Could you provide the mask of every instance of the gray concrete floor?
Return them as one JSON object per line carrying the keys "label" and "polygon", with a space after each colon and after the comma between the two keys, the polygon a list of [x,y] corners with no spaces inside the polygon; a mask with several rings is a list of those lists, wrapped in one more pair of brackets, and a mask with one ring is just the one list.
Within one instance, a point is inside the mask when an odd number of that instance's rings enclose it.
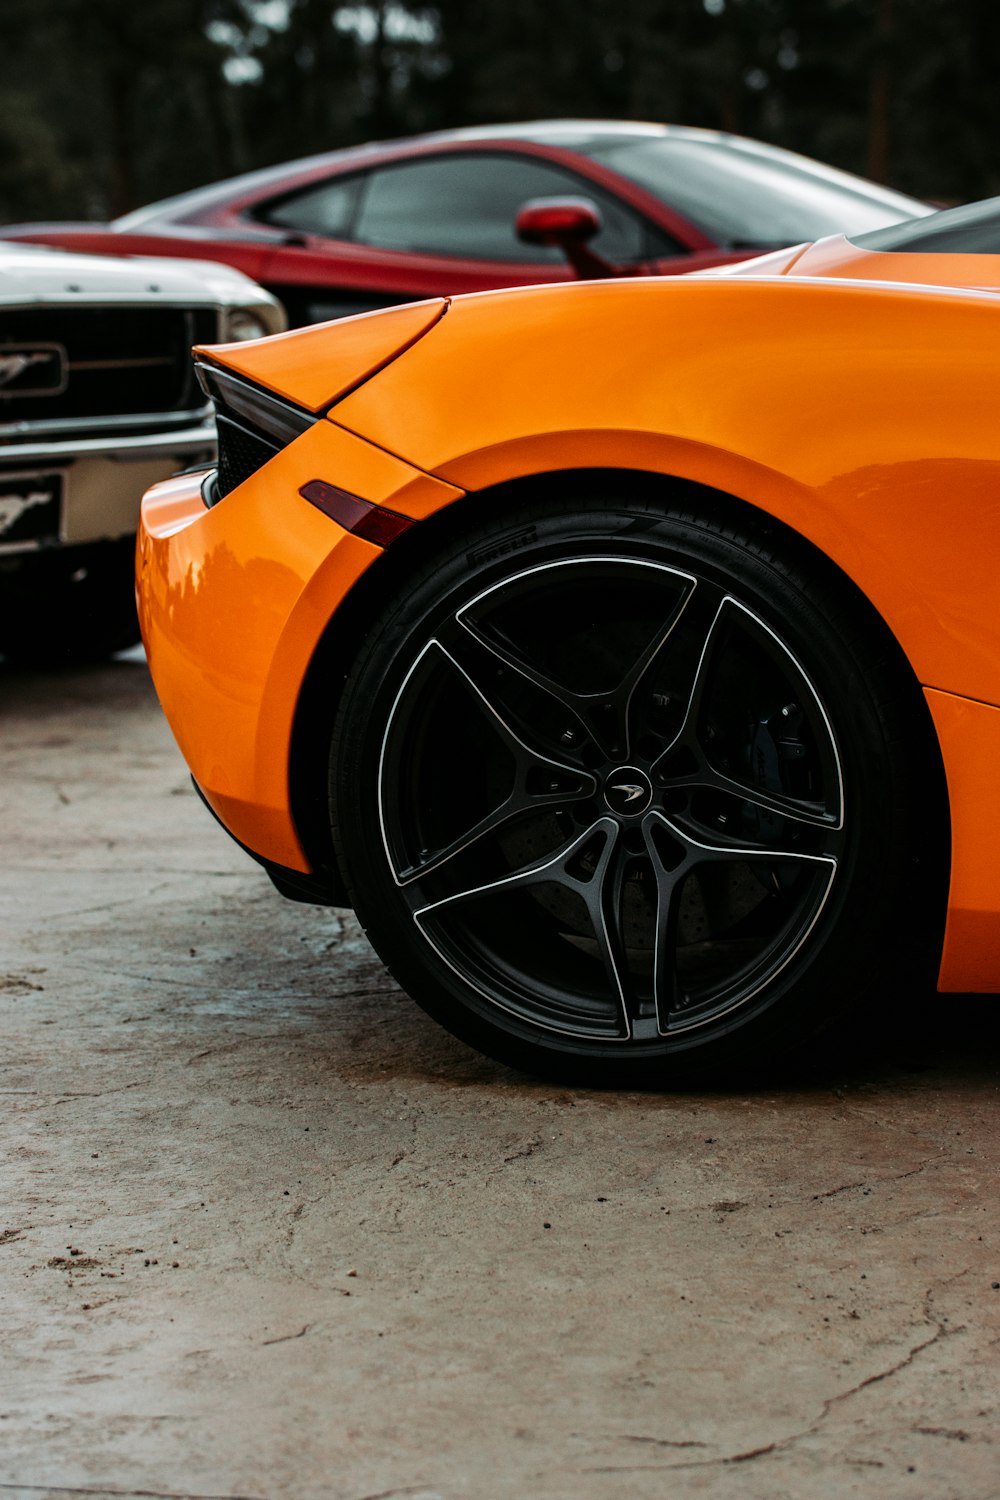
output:
{"label": "gray concrete floor", "polygon": [[125,1496],[599,1500],[675,1496],[993,1500],[1000,1492],[997,1413],[1000,1325],[997,1100],[1000,1000],[942,997],[887,1054],[766,1092],[670,1096],[597,1094],[544,1085],[479,1059],[440,1031],[394,988],[349,917],[287,904],[200,808],[158,709],[139,653],[98,670],[46,677],[0,669],[2,1119],[6,1159],[0,1184],[0,1496]]}

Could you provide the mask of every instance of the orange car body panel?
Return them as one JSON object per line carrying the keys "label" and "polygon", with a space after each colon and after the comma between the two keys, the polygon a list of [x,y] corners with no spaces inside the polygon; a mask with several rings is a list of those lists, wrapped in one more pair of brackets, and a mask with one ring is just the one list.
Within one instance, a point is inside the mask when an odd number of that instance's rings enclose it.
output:
{"label": "orange car body panel", "polygon": [[228,369],[272,391],[287,394],[290,385],[294,385],[296,403],[315,413],[326,407],[353,386],[366,379],[432,327],[447,307],[446,299],[440,298],[340,320],[336,324],[324,323],[263,339],[194,349],[196,354],[210,357]]}
{"label": "orange car body panel", "polygon": [[891,253],[867,250],[854,245],[845,236],[835,236],[804,247],[788,266],[796,278],[816,276],[904,284],[957,288],[1000,288],[1000,261],[996,256],[984,254],[901,252]]}
{"label": "orange car body panel", "polygon": [[947,252],[888,252],[871,250],[854,244],[844,234],[784,249],[726,268],[725,275],[729,278],[793,275],[796,280],[812,277],[846,279],[871,283],[979,290],[1000,289],[1000,261],[996,255]]}
{"label": "orange car body panel", "polygon": [[[721,488],[774,515],[814,542],[860,586],[888,622],[923,684],[1000,704],[1000,452],[995,405],[1000,384],[1000,297],[838,284],[691,278],[484,294],[455,304],[427,336],[332,410],[333,421],[462,489],[476,490],[520,475],[586,466],[647,470]],[[998,535],[996,550],[971,545],[952,508],[960,501],[964,524],[977,518],[976,537]]]}
{"label": "orange car body panel", "polygon": [[956,991],[1000,990],[997,976],[999,943],[997,910],[1000,894],[997,877],[998,835],[1000,824],[1000,709],[930,690],[926,694],[938,734],[947,775],[952,822],[953,853],[948,916],[939,981],[940,989]]}
{"label": "orange car body panel", "polygon": [[[995,789],[1000,740],[1000,466],[995,411],[1000,379],[1000,299],[987,292],[857,284],[853,278],[798,281],[792,275],[610,281],[459,298],[399,353],[369,382],[346,380],[336,350],[344,324],[293,336],[270,369],[271,388],[314,410],[318,391],[338,386],[350,392],[313,428],[210,512],[200,512],[188,546],[184,531],[167,534],[177,501],[163,486],[146,504],[141,593],[154,677],[196,778],[229,828],[255,851],[292,869],[307,869],[289,809],[288,748],[296,695],[324,623],[378,551],[348,535],[294,493],[304,480],[318,477],[419,520],[467,492],[533,474],[588,468],[643,471],[725,490],[792,527],[833,560],[869,598],[900,643],[928,697],[945,761],[953,820],[952,883],[940,987],[1000,989],[1000,893],[991,874],[1000,861],[1000,796]],[[155,615],[164,609],[196,634],[186,661],[156,662],[164,646]],[[211,351],[211,357],[262,382],[269,344]],[[228,662],[211,686],[212,711],[230,715],[225,728],[204,722],[206,661]],[[228,556],[230,573],[215,565],[211,599],[186,581]]]}
{"label": "orange car body panel", "polygon": [[289,809],[288,752],[303,674],[333,613],[356,581],[381,554],[379,548],[350,534],[296,493],[309,480],[328,479],[372,501],[396,508],[426,490],[447,501],[458,493],[322,420],[212,510],[204,508],[200,475],[184,475],[156,486],[145,496],[136,563],[140,618],[151,670],[162,705],[195,780],[221,821],[240,842],[266,859],[296,871],[310,870]]}

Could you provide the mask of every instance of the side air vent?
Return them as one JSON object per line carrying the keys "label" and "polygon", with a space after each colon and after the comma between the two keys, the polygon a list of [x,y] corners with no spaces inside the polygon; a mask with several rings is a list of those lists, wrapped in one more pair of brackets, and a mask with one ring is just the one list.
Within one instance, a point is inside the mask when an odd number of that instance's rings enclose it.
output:
{"label": "side air vent", "polygon": [[218,458],[218,474],[215,495],[219,500],[241,484],[279,452],[283,445],[270,440],[261,433],[234,421],[217,410]]}
{"label": "side air vent", "polygon": [[289,443],[313,425],[318,418],[313,414],[243,379],[206,363],[200,362],[196,366],[199,382],[215,405],[219,445],[218,478],[211,490],[212,502],[216,503],[260,469]]}

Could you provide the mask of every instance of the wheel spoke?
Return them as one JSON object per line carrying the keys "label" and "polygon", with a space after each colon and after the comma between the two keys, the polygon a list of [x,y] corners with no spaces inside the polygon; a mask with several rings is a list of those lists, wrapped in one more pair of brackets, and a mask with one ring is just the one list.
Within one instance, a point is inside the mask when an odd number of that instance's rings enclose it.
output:
{"label": "wheel spoke", "polygon": [[622,926],[624,892],[625,856],[617,826],[615,836],[609,839],[595,872],[593,881],[587,892],[583,892],[612,994],[620,1008],[625,1036],[631,1035],[628,969]]}
{"label": "wheel spoke", "polygon": [[583,694],[568,689],[534,668],[507,648],[485,638],[468,618],[459,617],[459,622],[479,650],[493,659],[493,671],[498,663],[515,674],[562,709],[564,720],[567,713],[572,716],[576,727],[568,727],[574,744],[592,736],[607,754],[616,754],[618,742],[624,738],[624,720],[614,701],[615,695],[603,692]]}
{"label": "wheel spoke", "polygon": [[[730,844],[713,844],[693,838],[691,834],[655,808],[644,818],[643,831],[656,882],[656,929],[654,959],[654,993],[658,1029],[662,1035],[670,1028],[670,1015],[678,1013],[683,1000],[676,969],[678,921],[683,887],[689,875],[699,867],[708,864],[764,864],[770,867],[795,865],[811,868],[825,880],[819,905],[824,902],[837,870],[838,859],[832,854],[805,854],[784,848]],[[657,838],[656,829],[667,833],[665,844]],[[671,852],[669,859],[664,853],[665,846]]]}
{"label": "wheel spoke", "polygon": [[[674,737],[652,765],[652,775],[668,779],[672,789],[715,791],[749,804],[767,814],[780,817],[806,827],[836,829],[842,827],[843,801],[839,761],[827,717],[812,687],[798,663],[773,633],[728,594],[718,602],[703,638],[682,721]],[[824,801],[795,796],[774,783],[780,781],[780,770],[764,770],[773,784],[768,785],[735,776],[718,767],[703,739],[707,729],[703,720],[716,666],[716,648],[723,632],[734,619],[755,639],[763,644],[780,668],[786,690],[809,702],[816,725],[822,726],[823,754],[829,768],[829,792]],[[769,720],[760,722],[761,731],[769,729]]]}
{"label": "wheel spoke", "polygon": [[681,891],[692,864],[687,850],[680,850],[679,863],[667,862],[653,835],[655,820],[646,818],[643,830],[647,849],[652,865],[656,888],[653,978],[653,990],[658,1032],[667,1032],[669,1014],[678,1009],[678,987],[676,965],[677,933]]}
{"label": "wheel spoke", "polygon": [[[438,912],[476,898],[546,883],[560,884],[580,894],[605,868],[619,831],[617,823],[609,817],[599,817],[588,827],[565,842],[554,852],[502,877],[452,893],[417,910],[414,915],[419,918],[431,912]],[[592,874],[582,877],[571,872],[568,867],[598,835],[603,839],[601,854]]]}
{"label": "wheel spoke", "polygon": [[691,681],[684,689],[686,704],[682,721],[672,741],[668,744],[652,767],[654,775],[681,746],[697,743],[696,734],[699,715],[705,698],[711,668],[714,644],[718,638],[727,606],[733,602],[726,596],[719,602],[717,594],[704,589],[700,598],[695,594],[696,605],[688,614],[688,621],[696,632],[691,653],[694,657]]}
{"label": "wheel spoke", "polygon": [[776,793],[727,777],[703,760],[697,770],[671,779],[671,788],[713,791],[749,804],[763,812],[783,818],[802,826],[814,828],[836,829],[841,826],[840,813],[831,811],[817,803],[807,802],[787,795]]}
{"label": "wheel spoke", "polygon": [[529,732],[519,719],[517,729],[512,722],[514,716],[496,687],[497,662],[501,661],[522,679],[536,687],[543,686],[542,681],[525,666],[496,652],[492,646],[470,632],[461,647],[447,645],[435,636],[427,645],[438,652],[474,695],[494,728],[518,762],[527,761],[534,765],[539,763],[579,777],[579,769],[568,760],[553,758],[547,748],[543,750],[529,742]]}
{"label": "wheel spoke", "polygon": [[639,714],[643,712],[643,696],[640,689],[652,682],[674,642],[679,625],[693,612],[692,601],[699,586],[695,579],[690,579],[688,588],[675,607],[664,628],[658,633],[639,657],[619,688],[617,696],[624,727],[625,754],[630,755],[637,736]]}
{"label": "wheel spoke", "polygon": [[592,693],[580,693],[567,688],[532,666],[508,647],[487,638],[471,618],[468,611],[461,612],[456,618],[467,634],[480,648],[573,715],[579,726],[592,737],[606,756],[625,760],[629,758],[634,735],[633,706],[637,688],[653,673],[696,588],[696,580],[671,569],[669,576],[673,584],[679,579],[687,585],[680,599],[671,602],[665,625],[660,628],[613,688]]}
{"label": "wheel spoke", "polygon": [[514,823],[526,815],[548,809],[569,806],[593,790],[593,778],[577,777],[577,785],[534,793],[527,790],[526,777],[519,771],[515,785],[507,799],[466,831],[443,847],[423,853],[417,861],[394,872],[397,885],[404,886],[440,870],[459,855],[469,852],[480,841]]}
{"label": "wheel spoke", "polygon": [[[529,744],[508,719],[501,705],[493,703],[482,687],[482,673],[473,675],[436,636],[430,640],[407,678],[407,685],[416,678],[432,652],[459,678],[479,704],[484,715],[513,760],[513,782],[505,799],[444,845],[421,852],[416,859],[404,857],[401,848],[391,851],[384,799],[382,805],[382,823],[394,879],[402,887],[437,870],[484,839],[526,815],[551,808],[566,807],[596,791],[595,777],[573,765],[554,759]],[[383,746],[383,767],[386,752]]]}
{"label": "wheel spoke", "polygon": [[[429,916],[438,917],[457,906],[472,901],[545,884],[559,885],[573,892],[584,903],[626,1036],[629,1030],[626,996],[626,967],[621,932],[622,862],[619,825],[613,818],[601,817],[550,855],[504,877],[459,891],[414,911],[414,919],[423,930]],[[581,869],[581,859],[599,838],[602,846],[591,867]]]}
{"label": "wheel spoke", "polygon": [[656,823],[665,827],[669,834],[686,852],[686,869],[693,868],[697,863],[729,862],[756,863],[761,862],[777,864],[789,862],[799,862],[805,865],[837,867],[837,856],[831,853],[814,854],[781,847],[735,841],[728,843],[711,843],[695,837],[686,829],[658,809],[652,809],[643,824]]}

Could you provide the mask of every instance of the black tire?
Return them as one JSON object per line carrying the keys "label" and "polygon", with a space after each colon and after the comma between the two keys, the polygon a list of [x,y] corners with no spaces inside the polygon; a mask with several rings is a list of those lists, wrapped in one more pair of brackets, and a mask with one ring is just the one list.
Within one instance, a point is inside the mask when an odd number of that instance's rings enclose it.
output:
{"label": "black tire", "polygon": [[[931,885],[914,881],[916,804],[927,753],[917,692],[848,588],[796,540],[771,526],[740,529],[639,496],[538,504],[485,525],[425,565],[373,625],[342,699],[331,754],[331,806],[337,849],[361,922],[393,974],[427,1012],[475,1048],[526,1071],[608,1085],[660,1086],[767,1070],[887,981],[903,914],[912,932],[915,894],[933,904]],[[931,811],[919,823],[925,844]]]}
{"label": "black tire", "polygon": [[135,537],[128,537],[116,541],[41,551],[16,559],[17,567],[9,576],[0,576],[0,653],[17,664],[50,667],[74,666],[97,662],[137,644],[141,637],[136,610],[134,572]]}

